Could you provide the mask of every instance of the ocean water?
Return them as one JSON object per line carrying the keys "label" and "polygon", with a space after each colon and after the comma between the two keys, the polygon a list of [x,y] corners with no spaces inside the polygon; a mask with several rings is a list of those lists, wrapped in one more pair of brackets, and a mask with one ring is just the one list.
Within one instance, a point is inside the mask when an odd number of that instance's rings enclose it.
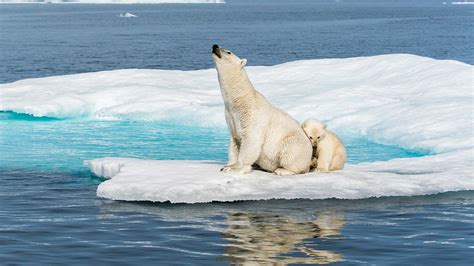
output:
{"label": "ocean water", "polygon": [[[156,159],[181,159],[212,160],[224,163],[226,159],[227,129],[222,127],[198,127],[175,123],[132,120],[120,121],[102,121],[79,118],[71,119],[40,118],[8,112],[0,112],[0,260],[6,264],[200,264],[204,265],[257,263],[268,264],[399,264],[471,265],[473,260],[474,238],[474,191],[411,197],[387,197],[358,200],[280,200],[198,204],[181,204],[113,201],[97,198],[96,187],[103,180],[92,175],[83,164],[83,160],[109,156],[117,156]],[[212,67],[209,51],[211,43],[218,43],[246,56],[250,65],[268,65],[301,59],[345,57],[391,53],[410,53],[437,58],[473,63],[473,8],[468,6],[443,5],[436,1],[339,1],[230,1],[220,5],[0,5],[0,84],[27,78],[125,68],[199,69]],[[422,156],[429,153],[378,144],[366,138],[341,134],[347,146],[349,163],[381,161],[397,158]],[[119,18],[124,11],[139,15],[136,19]]]}
{"label": "ocean water", "polygon": [[[0,189],[0,256],[5,263],[21,264],[34,262],[43,264],[68,263],[174,264],[218,264],[255,262],[264,263],[293,263],[408,264],[418,262],[467,264],[472,257],[474,195],[472,191],[413,197],[394,197],[358,200],[281,200],[206,204],[130,203],[100,199],[95,195],[96,187],[102,180],[91,175],[82,164],[83,160],[106,156],[121,156],[156,159],[205,159],[225,162],[227,137],[226,128],[200,128],[154,122],[61,120],[49,118],[41,118],[2,112],[0,122],[2,131],[0,173],[2,185]],[[420,156],[424,154],[374,143],[365,139],[342,136],[347,145],[350,163]]]}
{"label": "ocean water", "polygon": [[[139,68],[176,69],[188,70],[209,68],[213,66],[208,53],[212,44],[217,43],[247,57],[249,65],[271,65],[303,59],[338,58],[396,53],[408,53],[440,59],[453,59],[468,63],[474,63],[473,7],[469,5],[441,5],[442,1],[435,0],[409,1],[327,1],[299,0],[295,1],[253,0],[229,0],[227,4],[207,5],[192,4],[182,5],[0,5],[1,48],[0,82],[4,83],[25,78],[78,73],[112,69]],[[140,18],[121,18],[119,13],[134,13]]]}

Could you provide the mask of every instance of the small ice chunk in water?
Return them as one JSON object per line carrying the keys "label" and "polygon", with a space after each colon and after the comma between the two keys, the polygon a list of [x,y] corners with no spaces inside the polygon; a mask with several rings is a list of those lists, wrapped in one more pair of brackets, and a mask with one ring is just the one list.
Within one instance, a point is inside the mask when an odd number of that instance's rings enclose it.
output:
{"label": "small ice chunk in water", "polygon": [[131,18],[138,17],[137,15],[130,13],[126,12],[128,13],[122,13],[121,12],[120,17],[127,18]]}

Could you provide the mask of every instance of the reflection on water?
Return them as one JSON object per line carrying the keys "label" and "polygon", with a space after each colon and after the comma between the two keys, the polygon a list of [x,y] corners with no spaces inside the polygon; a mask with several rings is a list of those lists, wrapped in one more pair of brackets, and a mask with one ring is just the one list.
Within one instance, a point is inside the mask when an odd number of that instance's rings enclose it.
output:
{"label": "reflection on water", "polygon": [[[207,204],[159,204],[145,203],[109,202],[101,205],[100,220],[111,220],[111,216],[120,217],[130,217],[133,213],[151,215],[167,223],[172,223],[164,227],[154,227],[156,238],[163,237],[163,233],[173,235],[172,240],[167,239],[168,244],[172,244],[181,247],[182,251],[191,252],[202,252],[196,242],[205,236],[207,245],[214,246],[217,262],[223,262],[235,265],[282,265],[298,263],[325,264],[343,261],[345,257],[339,252],[318,246],[322,244],[328,244],[333,247],[342,242],[341,231],[346,223],[345,210],[335,210],[334,206],[322,209],[316,208],[311,204],[300,210],[297,206],[302,207],[302,203],[311,203],[310,201],[267,201],[263,202],[250,202]],[[159,245],[160,240],[156,239],[149,245]],[[190,230],[198,233],[189,235]],[[138,218],[143,221],[143,217]]]}
{"label": "reflection on water", "polygon": [[[148,257],[146,248],[153,249],[154,257],[159,257],[162,264],[171,264],[185,260],[204,265],[274,265],[297,264],[335,264],[342,263],[351,265],[368,264],[381,264],[412,265],[414,256],[422,264],[457,262],[458,265],[468,265],[467,261],[472,261],[472,238],[466,237],[472,230],[473,191],[468,191],[427,196],[374,198],[359,200],[279,200],[200,204],[184,204],[102,201],[99,206],[99,211],[95,225],[109,235],[107,241],[116,236],[115,245],[126,245],[127,249],[119,252],[140,251],[141,261]],[[103,250],[97,249],[101,256],[105,256]]]}
{"label": "reflection on water", "polygon": [[394,197],[358,200],[291,200],[251,201],[227,203],[185,204],[126,202],[103,200],[95,196],[95,187],[74,175],[44,173],[4,172],[0,176],[0,256],[4,265],[45,264],[67,264],[71,262],[78,264],[109,265],[175,265],[185,261],[192,265],[265,264],[276,265],[309,263],[313,264],[342,263],[352,265],[366,264],[373,265],[411,265],[415,256],[419,264],[471,265],[473,241],[472,234],[474,199],[474,191],[415,197]]}
{"label": "reflection on water", "polygon": [[339,235],[341,230],[344,225],[344,216],[336,212],[321,212],[316,214],[314,220],[310,221],[300,221],[291,217],[266,213],[233,213],[228,215],[226,221],[228,226],[224,233],[224,238],[230,242],[224,249],[225,254],[224,258],[233,264],[244,265],[266,264],[279,265],[283,265],[291,263],[311,263],[326,264],[343,260],[343,255],[327,250],[313,248],[305,243],[305,239],[320,238],[326,238]]}
{"label": "reflection on water", "polygon": [[154,239],[150,240],[149,245],[162,246],[163,241],[172,246],[179,246],[182,252],[208,254],[210,250],[200,250],[205,245],[196,245],[202,242],[213,247],[212,252],[219,263],[225,262],[234,265],[282,265],[298,263],[309,264],[327,264],[346,260],[340,251],[331,250],[331,247],[336,247],[344,243],[341,231],[346,224],[346,211],[343,204],[324,206],[324,201],[320,201],[320,205],[314,206],[312,201],[277,201],[201,204],[165,204],[118,202],[108,202],[100,206],[99,220],[108,221],[117,219],[118,228],[130,222],[121,218],[136,216],[132,219],[147,223],[146,217],[160,220],[161,225],[143,230],[151,225],[142,224],[143,233],[152,234]]}

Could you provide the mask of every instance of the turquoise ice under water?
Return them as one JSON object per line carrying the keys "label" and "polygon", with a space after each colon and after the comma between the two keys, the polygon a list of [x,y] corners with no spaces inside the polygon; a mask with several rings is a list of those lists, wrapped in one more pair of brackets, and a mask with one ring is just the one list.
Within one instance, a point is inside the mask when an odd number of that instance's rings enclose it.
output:
{"label": "turquoise ice under water", "polygon": [[[226,162],[227,132],[225,128],[203,128],[153,122],[68,120],[37,118],[26,115],[3,112],[0,116],[1,137],[0,142],[1,163],[0,168],[2,184],[0,188],[0,254],[4,261],[15,263],[38,261],[42,263],[65,263],[71,261],[79,263],[158,263],[169,264],[181,261],[203,264],[245,263],[250,261],[264,263],[385,263],[406,264],[420,261],[438,263],[444,261],[467,263],[474,245],[472,238],[472,221],[473,192],[462,192],[420,197],[398,197],[358,200],[277,200],[250,202],[198,204],[137,203],[117,202],[97,198],[94,191],[101,180],[91,175],[82,163],[82,160],[107,156],[117,156],[160,159],[205,159]],[[347,145],[350,163],[418,156],[424,154],[395,147],[377,144],[366,139],[341,136]]]}
{"label": "turquoise ice under water", "polygon": [[[130,157],[163,160],[212,160],[226,163],[227,157],[228,131],[223,127],[211,128],[187,126],[160,122],[112,121],[64,120],[44,117],[40,118],[8,112],[0,112],[0,123],[2,130],[1,150],[5,152],[1,162],[2,166],[37,169],[53,169],[71,171],[85,170],[82,161],[102,157]],[[390,160],[394,158],[422,156],[427,153],[411,151],[397,147],[378,144],[363,138],[347,136],[341,136],[347,146],[348,162],[353,163]]]}

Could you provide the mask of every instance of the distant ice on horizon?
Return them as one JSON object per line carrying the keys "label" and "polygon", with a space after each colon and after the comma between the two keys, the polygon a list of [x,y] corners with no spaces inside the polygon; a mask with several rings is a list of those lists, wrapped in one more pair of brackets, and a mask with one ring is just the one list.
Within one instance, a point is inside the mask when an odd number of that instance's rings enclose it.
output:
{"label": "distant ice on horizon", "polygon": [[225,3],[225,0],[0,0],[0,5],[1,3],[8,4],[15,4],[22,3],[26,4],[47,3],[56,3],[67,4],[71,3],[88,4],[161,4],[166,3],[170,4],[177,3],[193,3],[197,4],[208,3]]}
{"label": "distant ice on horizon", "polygon": [[457,1],[455,2],[451,2],[451,4],[456,5],[461,5],[470,4],[474,4],[474,2],[468,1]]}

